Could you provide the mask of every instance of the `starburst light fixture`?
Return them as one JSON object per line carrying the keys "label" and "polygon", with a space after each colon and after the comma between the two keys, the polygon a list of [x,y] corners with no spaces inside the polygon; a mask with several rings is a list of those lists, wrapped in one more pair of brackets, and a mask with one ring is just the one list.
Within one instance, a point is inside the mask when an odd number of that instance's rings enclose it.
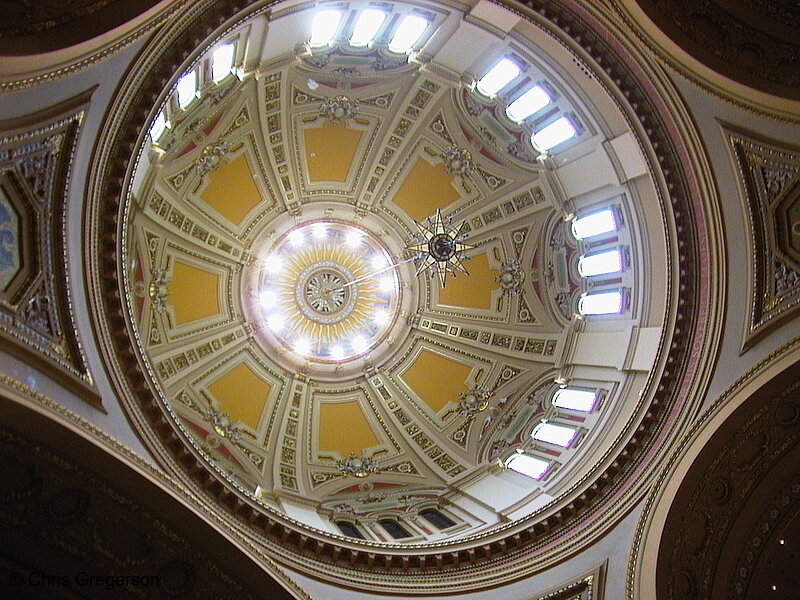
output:
{"label": "starburst light fixture", "polygon": [[432,277],[438,276],[441,286],[445,287],[447,274],[451,273],[454,277],[457,272],[469,275],[462,263],[465,259],[464,252],[475,247],[464,242],[466,221],[462,221],[456,225],[452,225],[450,218],[443,218],[439,209],[433,215],[425,219],[422,223],[416,223],[419,232],[414,236],[413,242],[407,246],[407,250],[417,255],[413,257],[417,264],[416,276],[428,270]]}

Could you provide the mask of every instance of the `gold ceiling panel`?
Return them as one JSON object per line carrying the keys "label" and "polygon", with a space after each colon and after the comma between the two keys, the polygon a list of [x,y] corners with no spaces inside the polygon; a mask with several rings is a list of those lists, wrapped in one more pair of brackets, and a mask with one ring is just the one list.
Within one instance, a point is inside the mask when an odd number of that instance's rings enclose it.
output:
{"label": "gold ceiling panel", "polygon": [[489,265],[488,253],[484,252],[471,257],[465,265],[470,276],[459,276],[449,279],[446,286],[439,289],[439,303],[456,307],[470,309],[492,310],[494,306],[493,298],[500,287],[496,279],[498,271]]}
{"label": "gold ceiling panel", "polygon": [[454,185],[455,176],[446,172],[442,163],[434,165],[424,158],[419,157],[408,173],[392,199],[395,204],[410,216],[413,220],[421,221],[431,215],[438,209],[443,209],[460,199],[460,193]]}
{"label": "gold ceiling panel", "polygon": [[318,437],[318,444],[319,452],[336,454],[341,458],[345,458],[351,454],[359,456],[366,455],[368,450],[372,449],[381,444],[362,408],[357,399],[351,399],[344,402],[319,402]]}
{"label": "gold ceiling panel", "polygon": [[423,349],[413,361],[410,367],[399,376],[407,386],[437,414],[451,402],[458,402],[460,394],[468,391],[467,382],[473,367],[428,349]]}
{"label": "gold ceiling panel", "polygon": [[255,183],[252,170],[249,165],[244,152],[230,162],[222,161],[219,166],[207,176],[209,183],[201,193],[199,198],[230,222],[238,226],[241,222],[263,199]]}
{"label": "gold ceiling panel", "polygon": [[179,260],[175,260],[172,267],[171,279],[168,287],[169,291],[168,302],[172,307],[175,321],[178,326],[216,315],[220,313],[219,292],[219,275]]}
{"label": "gold ceiling panel", "polygon": [[357,153],[364,132],[351,128],[345,121],[335,122],[325,120],[321,127],[308,128],[303,130],[306,163],[308,168],[308,178],[310,182],[346,182]]}
{"label": "gold ceiling panel", "polygon": [[272,389],[272,385],[263,379],[245,362],[241,362],[208,385],[207,390],[217,402],[219,410],[229,415],[232,420],[239,421],[253,430],[257,429],[262,412]]}

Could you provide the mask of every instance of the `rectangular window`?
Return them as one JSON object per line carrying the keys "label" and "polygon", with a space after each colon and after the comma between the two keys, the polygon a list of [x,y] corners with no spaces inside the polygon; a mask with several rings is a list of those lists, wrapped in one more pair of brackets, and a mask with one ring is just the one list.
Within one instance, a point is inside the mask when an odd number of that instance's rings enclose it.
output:
{"label": "rectangular window", "polygon": [[359,16],[349,41],[351,45],[356,47],[365,46],[372,42],[384,21],[386,16],[383,11],[376,9],[365,9]]}
{"label": "rectangular window", "polygon": [[226,78],[233,70],[235,54],[235,47],[233,43],[228,43],[221,46],[215,50],[212,56],[212,79],[216,84]]}
{"label": "rectangular window", "polygon": [[506,110],[507,117],[516,122],[521,122],[531,115],[539,111],[552,101],[549,95],[541,86],[534,86],[528,90],[508,106]]}
{"label": "rectangular window", "polygon": [[610,209],[603,209],[573,220],[572,225],[573,235],[578,239],[584,239],[617,230],[618,226],[614,211]]}
{"label": "rectangular window", "polygon": [[197,72],[193,69],[182,76],[179,80],[177,86],[177,101],[180,108],[185,109],[193,102],[196,97],[198,85],[197,76]]}
{"label": "rectangular window", "polygon": [[510,469],[516,472],[534,479],[539,480],[547,473],[550,467],[550,463],[542,459],[525,454],[515,454],[507,460],[505,464],[506,468]]}
{"label": "rectangular window", "polygon": [[154,120],[150,130],[150,134],[153,141],[158,141],[166,131],[168,126],[166,121],[166,117],[164,111],[161,111]]}
{"label": "rectangular window", "polygon": [[396,53],[407,53],[411,51],[429,25],[428,21],[420,16],[411,14],[405,17],[396,30],[389,44],[389,50]]}
{"label": "rectangular window", "polygon": [[411,534],[396,521],[389,519],[385,519],[378,522],[394,539],[400,539],[412,537]]}
{"label": "rectangular window", "polygon": [[612,291],[599,293],[585,294],[580,298],[578,308],[582,315],[595,315],[621,313],[624,307],[624,297],[621,291]]}
{"label": "rectangular window", "polygon": [[429,509],[421,511],[420,515],[437,529],[441,530],[453,527],[456,523],[437,510],[433,509]]}
{"label": "rectangular window", "polygon": [[577,434],[577,430],[564,426],[551,423],[541,423],[536,427],[532,433],[532,438],[536,440],[568,448],[574,440]]}
{"label": "rectangular window", "polygon": [[619,273],[623,268],[622,252],[617,249],[581,256],[578,262],[578,270],[581,276],[587,277],[611,273]]}
{"label": "rectangular window", "polygon": [[520,67],[513,61],[507,58],[503,58],[497,63],[477,82],[476,89],[482,94],[489,97],[493,97],[519,75],[520,71]]}
{"label": "rectangular window", "polygon": [[341,12],[337,10],[330,9],[317,12],[312,22],[312,29],[309,44],[313,47],[320,47],[330,45],[338,29],[342,16]]}
{"label": "rectangular window", "polygon": [[541,151],[546,151],[562,143],[575,136],[577,132],[572,122],[566,117],[561,117],[538,132],[534,133],[531,139],[534,146]]}
{"label": "rectangular window", "polygon": [[563,388],[556,391],[553,397],[553,403],[556,407],[571,410],[583,412],[590,412],[594,409],[597,399],[597,394],[593,391],[570,388]]}

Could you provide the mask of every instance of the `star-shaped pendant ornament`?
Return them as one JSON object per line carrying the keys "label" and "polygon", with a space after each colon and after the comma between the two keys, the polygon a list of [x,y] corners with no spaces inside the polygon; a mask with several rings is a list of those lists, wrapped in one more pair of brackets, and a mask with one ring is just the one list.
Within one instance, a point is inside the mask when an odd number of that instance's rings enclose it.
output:
{"label": "star-shaped pendant ornament", "polygon": [[416,223],[418,230],[412,243],[407,246],[407,250],[417,254],[414,258],[417,263],[416,275],[428,270],[433,278],[438,275],[441,286],[445,287],[447,274],[451,272],[454,276],[458,272],[469,275],[462,263],[465,259],[464,252],[475,247],[464,243],[466,222],[462,221],[456,225],[452,225],[449,218],[443,218],[438,208],[434,215],[425,219],[422,223]]}

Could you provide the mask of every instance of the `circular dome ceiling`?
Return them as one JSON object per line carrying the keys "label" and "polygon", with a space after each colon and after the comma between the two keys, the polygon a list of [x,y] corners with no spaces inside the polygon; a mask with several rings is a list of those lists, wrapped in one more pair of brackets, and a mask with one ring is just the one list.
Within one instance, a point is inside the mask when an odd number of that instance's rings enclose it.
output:
{"label": "circular dome ceiling", "polygon": [[[230,19],[192,52],[152,105],[121,189],[118,248],[97,262],[119,268],[103,280],[119,286],[103,302],[121,301],[114,314],[126,324],[108,337],[125,346],[118,369],[133,417],[160,456],[185,477],[197,477],[228,505],[268,531],[286,527],[283,537],[303,551],[309,535],[319,549],[349,547],[352,566],[362,564],[359,547],[406,557],[456,542],[492,547],[549,518],[557,524],[600,493],[611,469],[620,470],[653,422],[651,400],[673,389],[659,384],[669,349],[684,351],[672,336],[676,310],[671,284],[677,253],[666,227],[673,219],[652,173],[649,144],[633,128],[626,108],[557,37],[522,15],[490,3],[455,8],[449,3],[390,3],[377,9],[356,2],[339,5],[258,4]],[[419,237],[439,210],[458,233],[465,274],[452,264],[442,286],[436,266],[418,275],[428,255],[453,260],[454,251]],[[155,56],[185,32],[175,23],[150,51]],[[502,553],[526,543],[524,536],[502,542]],[[135,110],[122,102],[119,110],[135,121]],[[418,569],[434,563],[417,557]]]}

